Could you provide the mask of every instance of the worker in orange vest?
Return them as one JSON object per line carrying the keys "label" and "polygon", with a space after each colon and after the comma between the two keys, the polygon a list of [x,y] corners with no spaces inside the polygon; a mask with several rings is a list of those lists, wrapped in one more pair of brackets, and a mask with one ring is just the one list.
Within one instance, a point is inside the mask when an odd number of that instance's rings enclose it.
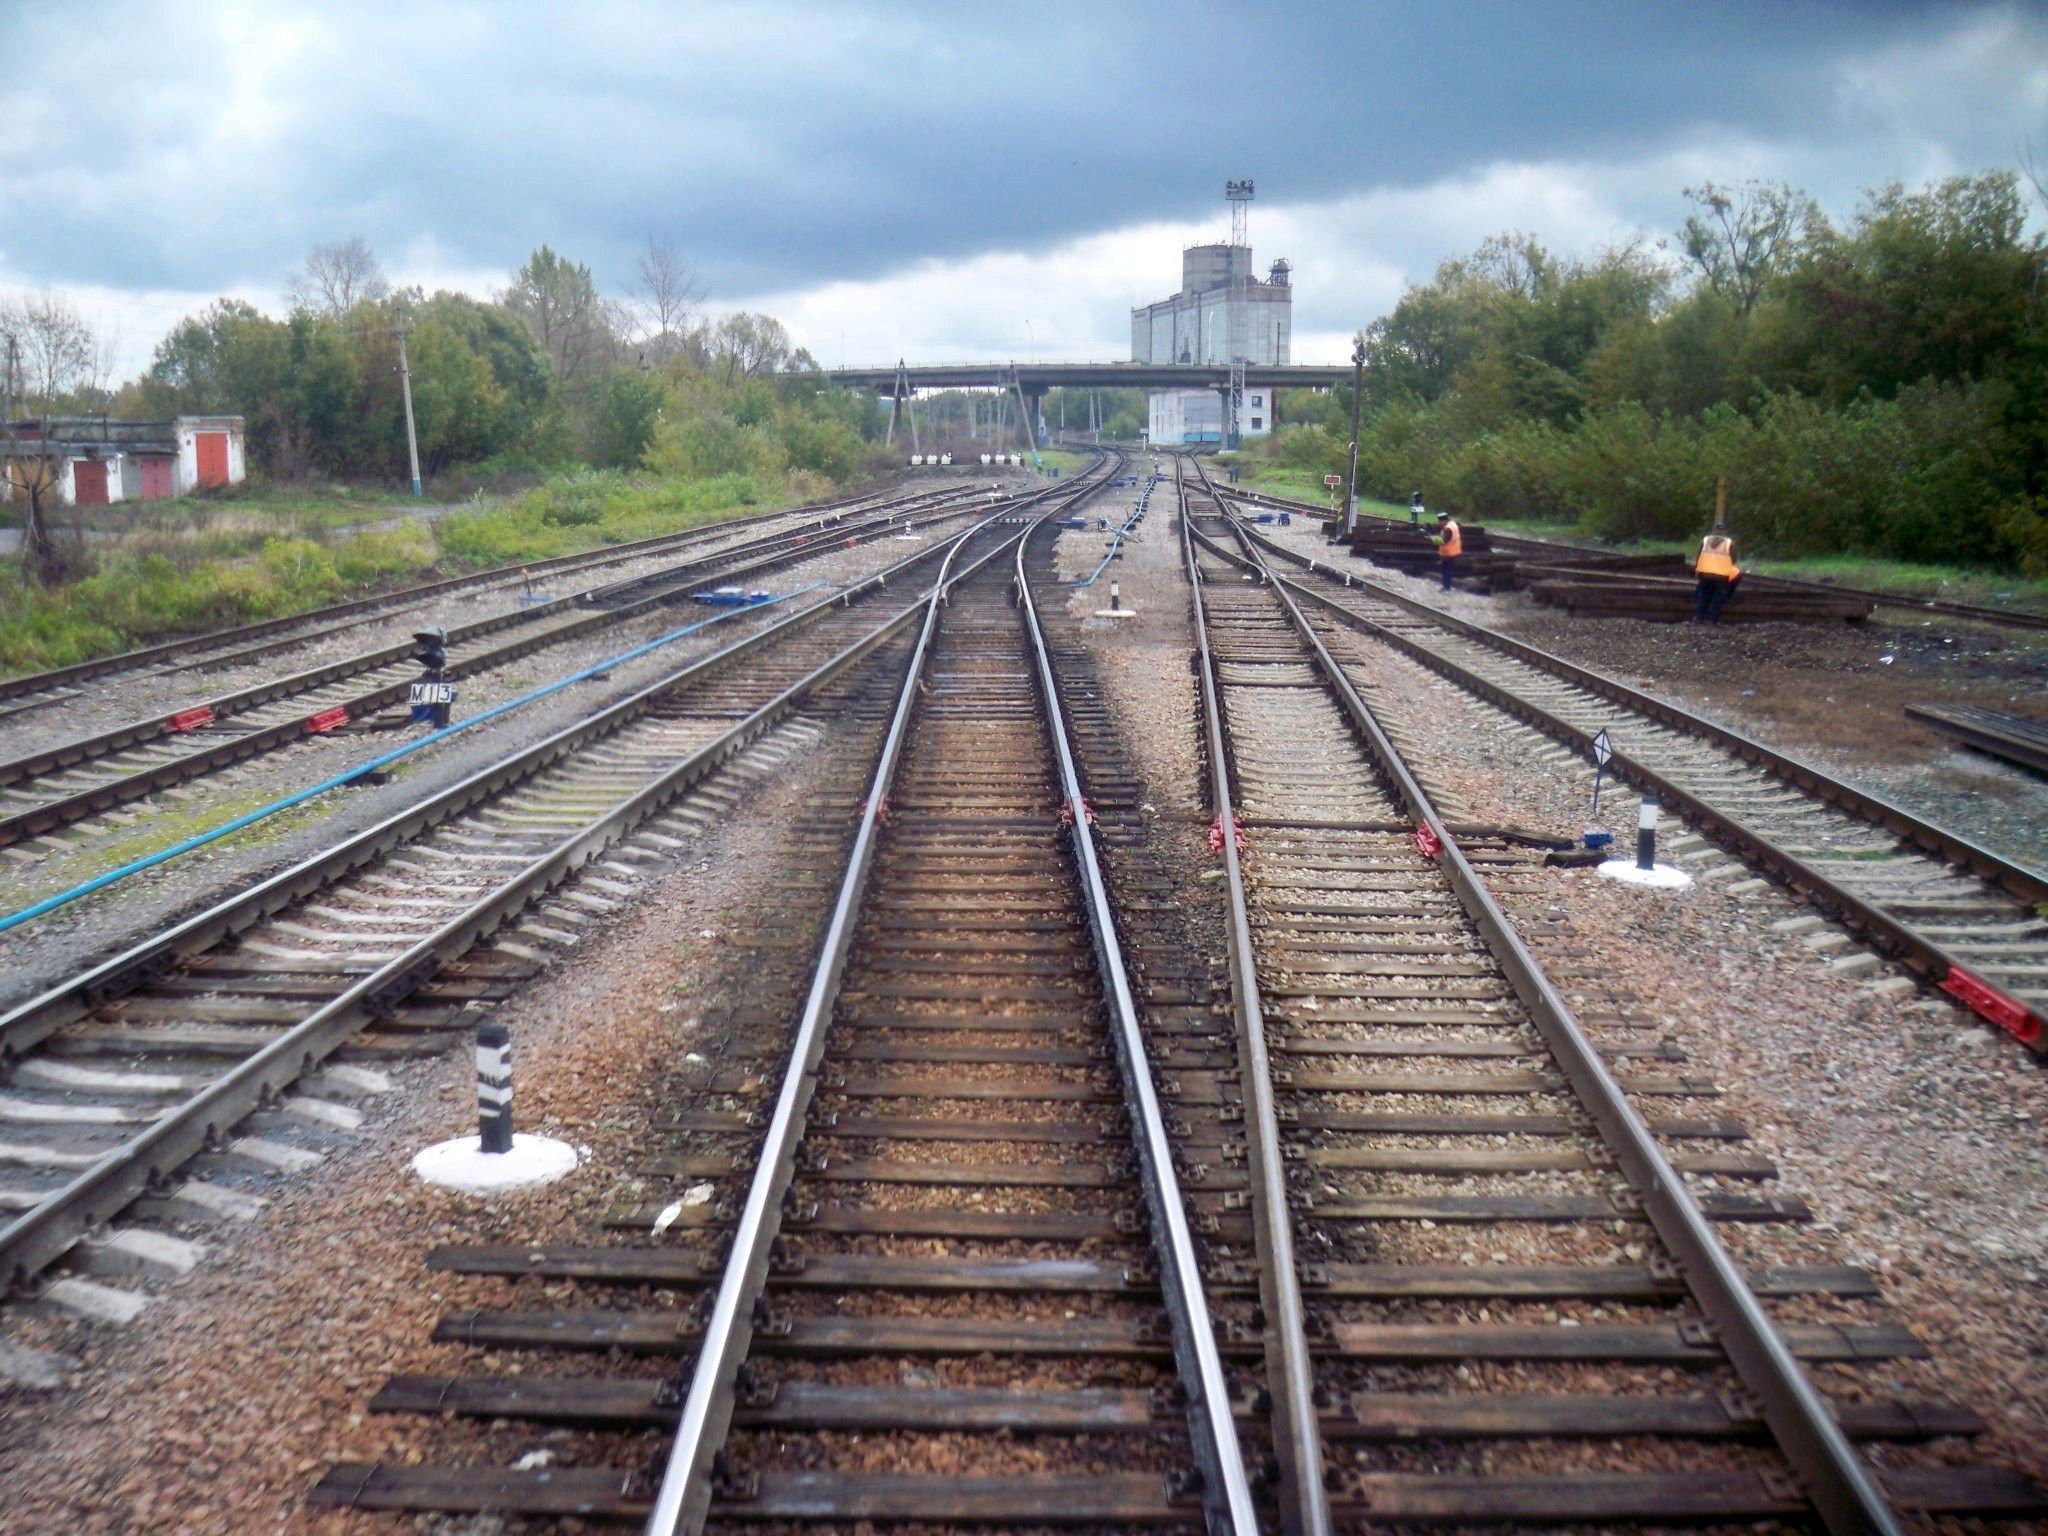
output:
{"label": "worker in orange vest", "polygon": [[1741,574],[1733,556],[1733,542],[1725,523],[1717,522],[1710,533],[1703,538],[1695,564],[1696,584],[1696,607],[1695,622],[1716,624]]}
{"label": "worker in orange vest", "polygon": [[1437,515],[1438,526],[1437,541],[1439,545],[1441,586],[1444,591],[1450,591],[1458,557],[1462,554],[1462,535],[1458,523],[1446,512],[1440,511]]}

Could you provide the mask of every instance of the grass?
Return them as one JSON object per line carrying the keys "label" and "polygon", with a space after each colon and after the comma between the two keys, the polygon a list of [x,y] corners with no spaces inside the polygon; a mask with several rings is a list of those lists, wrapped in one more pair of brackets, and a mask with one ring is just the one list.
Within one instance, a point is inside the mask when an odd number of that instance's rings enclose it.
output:
{"label": "grass", "polygon": [[71,664],[173,636],[300,612],[420,574],[435,565],[440,553],[427,529],[412,525],[393,530],[361,533],[337,539],[257,534],[253,549],[240,535],[173,541],[142,534],[99,556],[90,576],[47,591],[27,585],[15,560],[0,575],[0,586],[10,597],[0,615],[0,669],[18,673]]}
{"label": "grass", "polygon": [[[25,908],[124,865],[148,857],[280,798],[280,790],[263,789],[227,796],[190,808],[158,808],[147,810],[135,830],[92,843],[74,855],[56,855],[30,872],[7,882],[9,894],[0,897],[0,915]],[[328,814],[332,807],[324,798],[294,807],[234,832],[199,851],[199,855],[263,846]],[[110,900],[118,885],[83,899],[90,903]]]}
{"label": "grass", "polygon": [[730,474],[704,480],[665,480],[613,471],[581,471],[552,479],[509,503],[449,514],[436,529],[442,549],[455,560],[477,567],[548,558],[675,532],[737,514],[772,510],[830,494],[830,486],[764,487],[750,475]]}
{"label": "grass", "polygon": [[1068,478],[1080,472],[1093,462],[1095,455],[1089,452],[1064,449],[1048,448],[1041,450],[1041,455],[1047,467],[1057,469],[1061,478]]}
{"label": "grass", "polygon": [[153,510],[117,539],[90,542],[94,571],[80,580],[45,591],[26,583],[18,559],[0,560],[0,675],[17,675],[76,663],[163,639],[292,614],[447,572],[543,559],[651,537],[746,512],[771,510],[827,497],[832,488],[817,477],[799,474],[765,485],[743,474],[687,481],[611,472],[579,471],[555,477],[507,502],[483,502],[430,523],[409,521],[396,528],[336,532],[335,522],[363,522],[365,509],[384,517],[410,503],[399,497],[358,501],[325,492],[262,492],[223,500],[207,497],[164,514]]}
{"label": "grass", "polygon": [[1772,566],[1771,573],[1906,596],[1930,597],[1947,601],[2048,611],[2048,578],[2009,576],[1974,568],[1905,562],[1852,556],[1813,557]]}

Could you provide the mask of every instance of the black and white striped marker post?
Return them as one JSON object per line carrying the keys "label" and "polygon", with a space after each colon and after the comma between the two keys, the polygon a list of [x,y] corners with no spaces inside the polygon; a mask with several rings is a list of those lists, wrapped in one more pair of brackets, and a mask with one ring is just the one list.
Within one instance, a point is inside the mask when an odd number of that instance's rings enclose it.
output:
{"label": "black and white striped marker post", "polygon": [[1121,609],[1119,583],[1113,580],[1110,584],[1110,607],[1112,611]]}
{"label": "black and white striped marker post", "polygon": [[476,1056],[480,1117],[480,1150],[487,1154],[504,1154],[511,1151],[514,1138],[509,1030],[501,1023],[487,1022],[479,1026],[476,1036]]}
{"label": "black and white striped marker post", "polygon": [[1639,870],[1652,871],[1656,868],[1655,848],[1658,808],[1656,800],[1646,797],[1640,802],[1638,828],[1636,866]]}

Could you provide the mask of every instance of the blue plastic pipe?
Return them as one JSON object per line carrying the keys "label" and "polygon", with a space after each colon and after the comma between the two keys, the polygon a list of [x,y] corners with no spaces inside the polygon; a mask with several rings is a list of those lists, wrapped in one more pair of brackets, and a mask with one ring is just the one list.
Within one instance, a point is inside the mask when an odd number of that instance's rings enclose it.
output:
{"label": "blue plastic pipe", "polygon": [[814,582],[788,592],[732,608],[663,635],[486,710],[470,718],[433,731],[394,750],[379,755],[320,782],[206,830],[158,852],[113,869],[83,883],[0,918],[0,932],[4,932],[143,871],[169,861],[336,788],[353,783],[428,746],[517,709],[733,617],[788,600],[828,584]]}
{"label": "blue plastic pipe", "polygon": [[1109,550],[1087,579],[1059,584],[1066,588],[1084,588],[1092,585],[1117,553],[1123,539],[1146,509],[1151,487],[1149,483],[1128,520],[1116,530]]}

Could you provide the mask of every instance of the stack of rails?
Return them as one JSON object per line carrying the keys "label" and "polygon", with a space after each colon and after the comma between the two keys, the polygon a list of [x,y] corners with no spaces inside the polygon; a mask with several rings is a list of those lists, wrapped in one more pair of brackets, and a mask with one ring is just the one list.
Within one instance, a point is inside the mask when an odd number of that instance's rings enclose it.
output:
{"label": "stack of rails", "polygon": [[2048,723],[1980,706],[1908,705],[1904,713],[1973,748],[2042,773],[2048,773]]}
{"label": "stack of rails", "polygon": [[[1456,584],[1489,594],[1525,589],[1536,603],[1561,608],[1574,617],[1631,618],[1653,622],[1683,622],[1695,616],[1695,583],[1684,559],[1668,554],[1610,554],[1555,545],[1536,546],[1491,534],[1484,526],[1461,524],[1464,550],[1457,569]],[[1861,621],[1875,606],[1868,596],[1746,576],[1722,616],[1725,623]],[[1433,535],[1396,524],[1363,521],[1347,541],[1337,528],[1332,537],[1377,566],[1428,579],[1436,578],[1438,559]]]}
{"label": "stack of rails", "polygon": [[[1481,525],[1461,523],[1465,552],[1456,581],[1462,586],[1491,594],[1525,589],[1537,603],[1561,608],[1577,618],[1625,617],[1655,622],[1683,622],[1695,616],[1694,580],[1688,560],[1672,553],[1620,554],[1522,536],[1493,533]],[[1859,622],[1886,600],[1880,593],[1748,574],[1723,613],[1723,622]],[[1279,509],[1323,521],[1327,538],[1377,565],[1432,579],[1436,572],[1433,540],[1397,519],[1365,514],[1347,541],[1340,516],[1310,504],[1267,495],[1223,492],[1225,500],[1241,509]],[[2048,627],[2048,616],[1894,598],[1899,605],[1940,609],[1960,616],[2021,627]]]}
{"label": "stack of rails", "polygon": [[[1518,559],[1499,561],[1493,569],[1491,591],[1526,590],[1536,603],[1561,608],[1574,617],[1605,618],[1617,617],[1668,623],[1689,621],[1696,615],[1696,582],[1685,561],[1677,557],[1596,555],[1559,561],[1557,551],[1545,550],[1540,561]],[[1868,618],[1876,604],[1867,596],[1781,583],[1752,574],[1744,576],[1720,616],[1723,623],[1800,622],[1804,623],[1859,622]]]}
{"label": "stack of rails", "polygon": [[[1291,594],[1345,627],[1380,640],[1440,673],[1480,699],[1591,757],[1596,735],[1607,730],[1615,749],[1608,771],[1681,814],[1702,837],[1719,844],[1860,935],[1874,950],[1901,962],[2037,1052],[2048,1054],[2048,877],[1797,757],[1596,671],[1373,582],[1348,578],[1314,562],[1315,586],[1282,576]],[[1310,568],[1306,555],[1240,525],[1240,531],[1267,559]],[[1820,933],[1813,943],[1846,948],[1847,935]],[[1844,963],[1856,969],[1874,968],[1872,956],[1849,956]]]}
{"label": "stack of rails", "polygon": [[[893,603],[900,577],[941,561],[947,547],[936,543],[700,659],[403,811],[0,1014],[0,1071],[6,1082],[0,1127],[0,1285],[16,1290],[67,1255],[84,1274],[119,1265],[123,1254],[176,1250],[168,1232],[106,1226],[150,1190],[139,1219],[176,1226],[237,1205],[236,1192],[210,1180],[294,1170],[304,1152],[232,1132],[340,1051],[368,1061],[444,1049],[464,1026],[463,1005],[503,997],[593,919],[615,911],[665,853],[738,803],[741,783],[770,771],[805,739],[827,685],[902,627],[921,605]],[[331,1124],[354,1117],[332,1105],[300,1119]]]}
{"label": "stack of rails", "polygon": [[[1567,1523],[1604,1529],[1819,1518],[1833,1531],[1898,1531],[1902,1513],[2024,1519],[2044,1509],[2044,1490],[2000,1468],[1960,1465],[1982,1423],[1967,1406],[1924,1398],[1906,1365],[1926,1347],[1877,1310],[1877,1285],[1859,1269],[1813,1262],[1805,1201],[1764,1190],[1778,1170],[1745,1147],[1742,1127],[1710,1112],[1715,1085],[1686,1070],[1683,1050],[1621,996],[1576,1019],[1487,888],[1534,857],[1488,838],[1452,838],[1385,732],[1281,585],[1245,585],[1238,566],[1208,552],[1234,539],[1212,496],[1193,488],[1185,500],[1189,571],[1197,582],[1214,805],[1243,828],[1244,853],[1227,846],[1247,1127],[1255,1166],[1254,1222],[1299,1281],[1296,1341],[1269,1302],[1264,1328],[1281,1477],[1296,1489],[1294,1529]],[[1442,852],[1417,848],[1426,828]]]}
{"label": "stack of rails", "polygon": [[[334,1467],[314,1498],[359,1509],[498,1511],[643,1521],[665,1533],[713,1524],[1172,1527],[1252,1532],[1248,1490],[1205,1318],[1191,1315],[1186,1219],[1131,1017],[1129,993],[1067,754],[1028,631],[1005,541],[965,551],[963,575],[910,661],[872,780],[847,778],[816,805],[810,839],[759,942],[774,956],[817,955],[816,971],[764,965],[753,988],[760,1013],[728,1019],[725,1052],[696,1097],[671,1111],[650,1175],[720,1189],[652,1243],[658,1197],[617,1213],[638,1243],[561,1249],[538,1244],[442,1250],[436,1267],[584,1291],[594,1306],[464,1311],[447,1318],[437,1336],[491,1350],[613,1350],[614,1375],[575,1377],[529,1359],[518,1375],[397,1378],[372,1407],[569,1425],[590,1432],[571,1469],[537,1472],[499,1465]],[[596,1289],[653,1285],[665,1304],[604,1307]],[[662,1478],[647,1475],[649,1438],[680,1424]]]}
{"label": "stack of rails", "polygon": [[[1378,566],[1433,581],[1437,579],[1440,559],[1434,527],[1417,529],[1404,525],[1361,522],[1348,542],[1340,538],[1354,554]],[[1494,574],[1500,558],[1485,527],[1461,525],[1463,552],[1458,563],[1456,581],[1463,586],[1482,591],[1494,590]]]}
{"label": "stack of rails", "polygon": [[[61,851],[61,839],[50,836],[150,795],[403,703],[420,670],[409,639],[273,679],[0,763],[0,848],[21,847],[29,855]],[[731,544],[668,568],[449,628],[446,679],[476,676],[535,652],[582,639],[658,612],[704,586],[762,575],[855,542],[884,538],[894,529],[946,523],[985,510],[984,501],[956,494],[912,515],[889,506],[836,519],[825,535],[810,521]]]}

